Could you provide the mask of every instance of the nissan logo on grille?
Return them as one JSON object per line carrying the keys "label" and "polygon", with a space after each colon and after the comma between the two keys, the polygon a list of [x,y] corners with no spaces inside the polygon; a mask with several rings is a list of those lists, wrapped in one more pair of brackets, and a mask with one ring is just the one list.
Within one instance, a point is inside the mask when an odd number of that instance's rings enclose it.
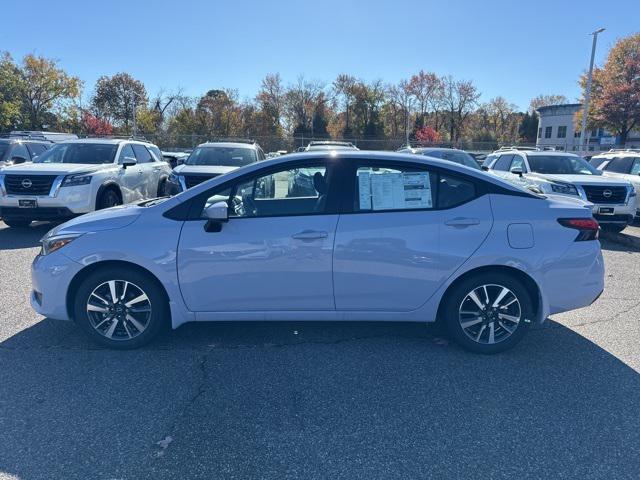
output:
{"label": "nissan logo on grille", "polygon": [[32,181],[28,178],[26,178],[22,180],[21,185],[24,189],[28,189],[32,187]]}
{"label": "nissan logo on grille", "polygon": [[613,193],[611,190],[607,189],[604,190],[603,190],[602,194],[604,198],[610,198],[613,194]]}

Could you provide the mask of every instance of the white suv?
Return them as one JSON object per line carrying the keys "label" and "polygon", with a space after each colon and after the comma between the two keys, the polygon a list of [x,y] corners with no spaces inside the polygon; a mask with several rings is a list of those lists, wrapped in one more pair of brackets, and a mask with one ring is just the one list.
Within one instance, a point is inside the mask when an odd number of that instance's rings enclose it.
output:
{"label": "white suv", "polygon": [[494,152],[489,164],[485,168],[491,173],[529,188],[536,189],[545,194],[563,195],[582,199],[591,202],[593,215],[604,229],[619,232],[632,222],[636,211],[636,193],[630,182],[622,179],[605,177],[596,169],[579,156],[568,153],[553,151],[527,150],[511,148]]}
{"label": "white suv", "polygon": [[163,159],[157,146],[142,141],[115,139],[82,139],[59,143],[36,158],[35,162],[0,168],[0,218],[11,227],[24,227],[36,220],[63,220],[95,210],[156,197],[164,191],[164,185],[171,171],[170,167]]}
{"label": "white suv", "polygon": [[[592,157],[590,163],[599,170],[603,172],[604,176],[629,181],[634,187],[636,194],[640,194],[640,150],[634,150],[630,149],[624,150],[615,149],[608,152],[601,154]],[[636,205],[636,217],[640,217],[640,205]]]}

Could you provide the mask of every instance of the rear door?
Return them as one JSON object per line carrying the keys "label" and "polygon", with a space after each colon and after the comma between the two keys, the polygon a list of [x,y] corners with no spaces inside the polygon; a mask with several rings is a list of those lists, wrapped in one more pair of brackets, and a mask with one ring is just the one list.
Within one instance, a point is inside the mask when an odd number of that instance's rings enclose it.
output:
{"label": "rear door", "polygon": [[337,310],[407,311],[417,309],[429,299],[442,284],[483,243],[493,223],[488,196],[482,194],[482,183],[465,176],[451,173],[445,169],[432,169],[419,164],[377,162],[373,161],[354,164],[347,180],[350,185],[337,228],[334,252],[334,291]]}

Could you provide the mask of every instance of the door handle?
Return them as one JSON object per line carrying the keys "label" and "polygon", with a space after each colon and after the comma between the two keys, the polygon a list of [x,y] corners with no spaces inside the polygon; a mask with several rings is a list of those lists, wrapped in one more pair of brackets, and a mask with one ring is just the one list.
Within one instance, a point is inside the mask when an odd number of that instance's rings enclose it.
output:
{"label": "door handle", "polygon": [[445,225],[455,227],[464,227],[476,225],[480,225],[480,220],[476,218],[471,218],[458,217],[445,221]]}
{"label": "door handle", "polygon": [[328,233],[325,231],[321,231],[306,230],[292,235],[292,239],[305,240],[310,240],[326,238],[328,237]]}

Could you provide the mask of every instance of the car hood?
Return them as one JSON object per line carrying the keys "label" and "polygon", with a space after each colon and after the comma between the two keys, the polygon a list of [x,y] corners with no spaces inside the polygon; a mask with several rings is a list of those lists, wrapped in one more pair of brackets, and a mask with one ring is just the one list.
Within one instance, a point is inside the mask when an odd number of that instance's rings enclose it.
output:
{"label": "car hood", "polygon": [[540,179],[555,182],[567,183],[579,185],[587,185],[602,186],[606,185],[611,186],[628,186],[629,182],[620,179],[616,180],[611,178],[597,175],[585,175],[553,174],[555,175],[547,174],[542,174],[533,173],[526,175],[533,179]]}
{"label": "car hood", "polygon": [[12,166],[3,167],[0,172],[4,174],[12,174],[33,175],[40,174],[45,175],[49,174],[58,175],[63,175],[81,173],[88,173],[106,169],[115,166],[115,164],[82,164],[60,163],[25,163]]}
{"label": "car hood", "polygon": [[183,164],[183,165],[178,166],[174,169],[174,173],[181,175],[221,175],[235,170],[240,167],[230,166],[202,165],[187,165]]}
{"label": "car hood", "polygon": [[143,212],[144,208],[134,204],[128,204],[88,213],[70,220],[56,227],[48,232],[45,237],[64,234],[85,233],[117,229],[125,227],[133,223]]}

